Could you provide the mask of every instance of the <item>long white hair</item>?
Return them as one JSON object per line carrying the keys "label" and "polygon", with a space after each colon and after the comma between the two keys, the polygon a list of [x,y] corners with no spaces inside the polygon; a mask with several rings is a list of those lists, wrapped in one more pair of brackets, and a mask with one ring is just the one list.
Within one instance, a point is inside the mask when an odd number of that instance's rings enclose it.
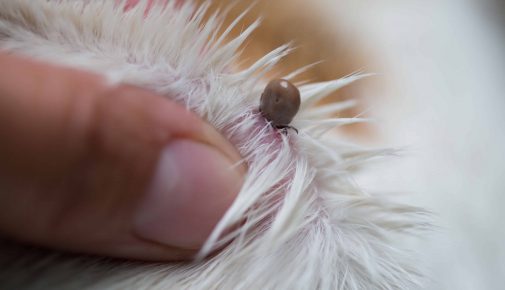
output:
{"label": "long white hair", "polygon": [[[258,111],[259,99],[266,82],[263,75],[291,50],[288,44],[275,49],[244,70],[239,70],[235,65],[241,45],[258,25],[259,21],[244,29],[238,37],[228,40],[230,29],[240,21],[241,16],[220,34],[222,15],[215,14],[206,19],[208,3],[198,7],[188,1],[179,7],[172,1],[165,6],[155,7],[145,14],[146,1],[126,12],[115,1],[29,0],[2,0],[0,4],[0,49],[103,74],[114,84],[120,82],[136,85],[170,97],[196,113],[214,126],[236,146],[248,168],[244,184],[235,201],[218,224],[194,261],[183,263],[148,264],[70,255],[4,243],[0,249],[0,277],[11,288],[50,289],[306,289],[411,289],[421,287],[422,277],[410,251],[402,248],[401,238],[402,234],[415,235],[428,225],[426,212],[419,208],[395,202],[395,197],[364,192],[353,182],[352,171],[372,157],[391,154],[394,150],[366,150],[345,142],[331,131],[334,127],[367,120],[356,118],[330,118],[337,112],[353,105],[351,101],[315,106],[317,102],[332,92],[367,75],[356,73],[337,80],[300,85],[302,105],[292,124],[300,133],[283,134],[268,124]],[[302,68],[282,78],[290,79],[302,72]],[[224,249],[209,257],[209,253],[224,245]],[[241,226],[230,231],[229,227],[240,221]]]}

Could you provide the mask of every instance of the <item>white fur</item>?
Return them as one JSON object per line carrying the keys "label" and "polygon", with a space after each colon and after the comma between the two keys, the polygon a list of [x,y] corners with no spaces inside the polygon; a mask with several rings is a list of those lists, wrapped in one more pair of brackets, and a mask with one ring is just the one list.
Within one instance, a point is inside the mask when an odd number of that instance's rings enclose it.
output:
{"label": "white fur", "polygon": [[[124,82],[148,88],[164,95],[170,96],[207,120],[235,144],[249,167],[244,184],[236,200],[219,223],[194,262],[173,264],[146,264],[105,260],[89,257],[79,257],[37,250],[28,251],[15,245],[3,244],[0,276],[11,287],[25,287],[35,289],[75,288],[80,289],[398,289],[418,288],[422,280],[416,264],[398,242],[402,233],[416,233],[427,225],[425,211],[395,202],[394,197],[363,192],[354,184],[351,173],[363,160],[392,151],[369,151],[345,144],[328,131],[337,126],[364,121],[358,118],[342,119],[326,119],[328,115],[353,104],[348,102],[315,107],[315,103],[333,91],[361,78],[364,74],[356,74],[334,81],[307,84],[300,87],[302,98],[301,110],[293,122],[299,133],[281,134],[271,127],[258,112],[259,97],[265,85],[263,77],[290,50],[288,46],[283,46],[266,55],[249,68],[237,71],[234,66],[240,46],[259,23],[247,27],[236,39],[225,41],[229,28],[221,35],[216,34],[223,17],[214,15],[204,23],[203,17],[208,5],[196,8],[189,2],[179,8],[169,5],[164,9],[156,6],[145,18],[143,4],[125,13],[111,1],[92,1],[2,0],[0,4],[0,48],[49,61],[93,71],[106,75],[112,83]],[[228,226],[245,219],[243,226],[218,239]],[[217,256],[205,258],[214,248],[229,243]]]}

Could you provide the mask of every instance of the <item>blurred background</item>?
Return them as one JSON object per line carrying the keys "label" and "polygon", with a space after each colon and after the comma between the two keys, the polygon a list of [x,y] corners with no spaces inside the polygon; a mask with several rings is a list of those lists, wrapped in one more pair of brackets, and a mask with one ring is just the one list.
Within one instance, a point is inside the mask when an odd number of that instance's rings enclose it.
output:
{"label": "blurred background", "polygon": [[[398,193],[409,202],[423,206],[433,212],[437,228],[414,246],[420,254],[419,267],[426,268],[430,279],[426,289],[504,289],[505,281],[505,6],[504,0],[426,0],[422,1],[396,0],[260,0],[253,8],[244,25],[262,15],[265,21],[245,47],[244,65],[285,42],[294,41],[297,50],[283,61],[280,67],[280,75],[310,63],[323,61],[298,79],[320,81],[341,77],[357,71],[374,72],[378,75],[359,82],[337,93],[326,101],[354,98],[359,100],[360,107],[343,113],[342,116],[354,116],[362,112],[378,121],[371,124],[350,127],[341,133],[359,143],[377,147],[395,147],[404,149],[403,156],[373,164],[358,176],[358,182],[370,191]],[[229,22],[249,5],[249,1],[234,2]],[[216,3],[216,7],[229,5],[230,1],[223,0]],[[235,34],[245,27],[239,26]]]}

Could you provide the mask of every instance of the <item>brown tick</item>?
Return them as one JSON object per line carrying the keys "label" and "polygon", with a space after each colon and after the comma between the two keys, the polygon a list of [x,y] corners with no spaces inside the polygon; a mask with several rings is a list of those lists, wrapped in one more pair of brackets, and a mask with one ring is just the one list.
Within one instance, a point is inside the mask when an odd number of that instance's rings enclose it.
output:
{"label": "brown tick", "polygon": [[261,96],[260,105],[259,109],[262,115],[270,122],[272,126],[278,129],[283,129],[286,134],[288,127],[294,130],[298,133],[297,129],[289,125],[292,120],[299,110],[300,104],[300,94],[298,89],[289,81],[282,79],[274,79],[267,84],[264,91]]}

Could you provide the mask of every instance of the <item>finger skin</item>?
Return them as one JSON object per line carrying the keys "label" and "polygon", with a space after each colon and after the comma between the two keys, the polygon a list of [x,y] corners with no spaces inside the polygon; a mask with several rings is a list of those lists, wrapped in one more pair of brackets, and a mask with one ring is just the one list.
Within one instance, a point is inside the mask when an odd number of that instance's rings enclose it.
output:
{"label": "finger skin", "polygon": [[190,139],[214,146],[231,156],[229,145],[215,132],[209,133],[209,126],[194,115],[178,105],[147,91],[127,85],[110,86],[100,76],[68,68],[58,67],[11,55],[0,53],[0,66],[9,68],[0,72],[0,233],[15,240],[63,250],[143,260],[176,260],[190,257],[196,250],[159,244],[140,238],[132,232],[131,220],[136,208],[142,199],[155,170],[160,151],[173,139]]}

